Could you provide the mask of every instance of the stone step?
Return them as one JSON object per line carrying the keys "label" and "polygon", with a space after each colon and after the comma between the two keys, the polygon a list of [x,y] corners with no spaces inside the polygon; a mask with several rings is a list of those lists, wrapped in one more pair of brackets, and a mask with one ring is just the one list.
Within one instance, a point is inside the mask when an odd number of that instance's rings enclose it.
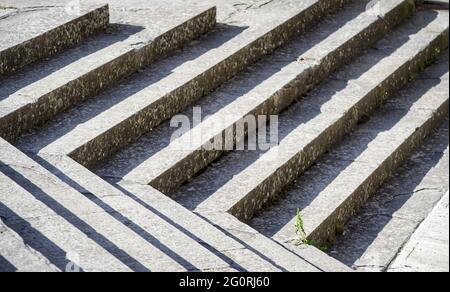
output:
{"label": "stone step", "polygon": [[[37,251],[52,265],[60,271],[65,271],[72,261],[76,261],[86,271],[93,270],[130,271],[131,269],[114,257],[109,251],[103,249],[99,241],[95,242],[92,238],[96,237],[95,233],[91,235],[85,233],[71,224],[73,220],[63,214],[59,214],[50,207],[46,206],[40,199],[38,194],[32,193],[23,186],[17,183],[8,176],[13,172],[3,163],[3,157],[0,171],[0,179],[2,187],[0,194],[1,201],[0,206],[0,215],[3,219],[5,225],[16,233],[28,247]],[[86,264],[79,263],[80,259],[70,258],[70,254],[75,255],[92,257],[92,263]],[[11,152],[7,150],[3,141],[1,142],[1,157],[8,153],[17,155],[17,151]],[[24,264],[23,259],[16,258],[17,263],[10,262],[16,267]],[[14,244],[10,240],[8,244]],[[93,263],[97,260],[97,265]],[[70,193],[65,190],[66,194]],[[36,214],[36,218],[32,217]]]}
{"label": "stone step", "polygon": [[[118,188],[105,182],[66,157],[34,157],[40,165],[24,155],[6,142],[2,142],[0,158],[2,162],[1,171],[6,174],[11,182],[2,182],[1,202],[7,207],[0,210],[0,216],[6,220],[11,228],[15,228],[27,243],[32,243],[61,271],[74,260],[83,271],[124,271],[128,270],[141,271],[219,271],[223,270],[236,271],[341,271],[346,269],[332,258],[325,255],[316,256],[314,251],[306,250],[297,254],[289,251],[267,238],[231,237],[162,194],[148,186],[136,185],[124,185]],[[63,256],[67,252],[75,257],[69,261]],[[11,189],[4,187],[16,183],[21,185]],[[324,267],[315,266],[310,262],[317,262]],[[315,255],[311,260],[305,260],[310,254]],[[77,185],[83,192],[78,192],[74,189]],[[20,187],[26,188],[27,192],[19,191]],[[274,254],[267,254],[268,247]]]}
{"label": "stone step", "polygon": [[432,12],[419,12],[414,20],[401,27],[379,43],[376,50],[371,50],[357,62],[337,75],[338,80],[329,80],[308,98],[298,103],[297,107],[280,116],[281,124],[280,129],[286,128],[279,145],[259,157],[260,153],[244,162],[245,158],[238,158],[240,172],[235,174],[232,178],[209,195],[206,201],[196,206],[196,210],[216,210],[229,211],[243,221],[247,221],[268,201],[275,198],[321,155],[328,150],[337,141],[354,128],[359,120],[365,117],[399,87],[405,84],[419,69],[424,67],[441,50],[448,46],[448,14],[443,12],[437,15]]}
{"label": "stone step", "polygon": [[[120,96],[113,95],[119,102],[98,113],[95,117],[91,116],[89,121],[79,125],[69,133],[52,142],[48,147],[41,149],[41,153],[70,153],[71,157],[86,166],[90,166],[110,155],[128,143],[133,142],[142,135],[185,108],[196,100],[217,87],[258,59],[274,50],[309,27],[319,19],[325,16],[327,11],[332,11],[340,7],[341,0],[307,0],[289,10],[280,5],[279,12],[275,15],[271,9],[264,7],[258,10],[258,16],[243,13],[240,17],[252,19],[252,26],[218,47],[216,38],[215,45],[201,55],[191,59],[184,59],[189,52],[182,52],[177,58],[171,58],[174,63],[164,64],[156,69],[157,83],[154,79],[150,86],[134,88],[131,81],[128,93],[121,91]],[[402,0],[402,10],[405,14],[411,6],[406,6]],[[179,60],[185,61],[179,66]],[[246,25],[243,19],[242,24]]]}
{"label": "stone step", "polygon": [[8,15],[1,19],[0,26],[2,41],[0,45],[0,76],[13,73],[30,64],[41,59],[49,57],[63,50],[73,46],[94,35],[105,29],[109,23],[109,12],[108,5],[93,7],[91,5],[88,7],[80,7],[80,11],[75,11],[71,12],[62,8],[57,8],[49,10],[38,17],[29,10],[23,9],[14,9]]}
{"label": "stone step", "polygon": [[[25,244],[20,236],[8,227],[0,219],[0,271],[5,272],[53,272],[58,270],[54,267],[40,254]],[[3,176],[0,180],[3,184]],[[0,173],[0,177],[4,175]]]}
{"label": "stone step", "polygon": [[[162,24],[165,30],[161,31],[161,27],[144,29],[119,42],[108,44],[108,40],[99,39],[74,52],[75,56],[67,55],[59,56],[58,61],[36,64],[34,70],[3,80],[0,86],[0,136],[10,141],[14,139],[25,131],[42,124],[61,112],[115,84],[120,80],[208,31],[215,25],[216,17],[215,7],[203,9],[194,16],[185,14],[183,22],[174,24],[168,21],[169,26]],[[86,56],[82,56],[93,47],[100,47],[100,49]],[[51,72],[46,76],[36,78],[36,71],[38,76],[43,72]],[[15,88],[15,84],[23,84],[23,88]],[[66,58],[75,60],[68,64]]]}
{"label": "stone step", "polygon": [[[165,193],[170,193],[222,154],[224,151],[207,151],[206,144],[213,139],[230,133],[235,125],[249,115],[276,114],[283,110],[293,101],[323,79],[341,64],[346,62],[371,43],[384,35],[387,31],[412,12],[409,2],[401,1],[389,1],[390,5],[384,6],[383,19],[366,10],[366,2],[360,2],[350,6],[342,13],[333,17],[331,21],[322,24],[316,29],[323,33],[312,32],[294,42],[257,66],[250,69],[250,73],[233,81],[229,86],[225,86],[215,95],[211,97],[212,102],[199,105],[212,116],[144,161],[123,177],[127,180],[150,185]],[[165,141],[172,136],[166,131]],[[160,141],[160,137],[153,137],[149,140]],[[221,101],[220,108],[217,107],[219,98]],[[192,137],[201,137],[193,142]],[[146,149],[157,149],[146,145]],[[232,135],[229,140],[236,140]],[[130,162],[136,161],[127,157]],[[147,157],[152,155],[146,152]]]}
{"label": "stone step", "polygon": [[[405,162],[348,223],[342,235],[338,236],[335,242],[330,248],[327,253],[356,271],[373,272],[395,270],[393,263],[402,261],[399,254],[406,250],[405,246],[422,222],[429,216],[433,209],[449,189],[449,144],[448,139],[449,127],[448,118],[439,129],[432,134],[419,149]],[[294,214],[300,203],[292,199],[292,206],[289,210],[285,209],[286,214]],[[320,162],[304,175],[310,177],[320,167],[326,167]],[[267,218],[266,214],[260,219],[254,219],[259,222]],[[285,215],[286,222],[292,219]],[[445,232],[439,235],[444,239]],[[444,226],[444,224],[439,224],[435,226]],[[448,71],[448,61],[446,66]]]}
{"label": "stone step", "polygon": [[435,208],[417,230],[406,244],[396,259],[388,269],[389,272],[448,272],[450,268],[449,265],[449,192],[447,192]]}
{"label": "stone step", "polygon": [[115,271],[171,271],[204,270],[220,267],[229,267],[227,263],[178,229],[116,190],[115,194],[109,191],[109,197],[97,198],[93,194],[79,192],[67,185],[70,179],[48,170],[28,157],[2,139],[0,147],[1,172],[10,180],[9,184],[3,182],[0,197],[3,207],[0,214],[10,228],[14,228],[23,237],[25,241],[43,254],[60,270],[64,270],[69,262],[65,257],[66,253],[81,257],[76,262],[85,271],[98,271],[102,270]]}
{"label": "stone step", "polygon": [[[311,177],[301,177],[287,193],[296,197],[297,208],[301,209],[301,215],[305,223],[305,231],[309,239],[321,246],[326,246],[333,242],[337,234],[343,231],[345,224],[410,155],[435,128],[439,127],[448,114],[448,89],[449,83],[448,62],[444,62],[447,66],[446,71],[437,79],[418,79],[378,111],[369,121],[360,125],[351,135],[324,157],[325,161],[321,163],[320,171]],[[273,225],[273,229],[279,229],[271,237],[280,242],[293,242],[296,238],[294,225],[296,218],[292,218],[283,224]],[[307,185],[316,187],[304,190]]]}
{"label": "stone step", "polygon": [[[264,237],[248,237],[246,233],[230,237],[225,230],[218,229],[211,223],[194,214],[149,186],[124,184],[120,186],[112,186],[67,157],[34,157],[37,163],[3,140],[0,140],[0,176],[2,189],[0,193],[0,215],[9,228],[13,229],[23,238],[24,242],[42,254],[53,265],[59,270],[78,267],[84,271],[224,271],[344,271],[346,267],[324,254],[316,255],[314,250],[308,249],[295,253],[288,250],[269,239]],[[82,192],[76,191],[75,186],[83,188]]]}

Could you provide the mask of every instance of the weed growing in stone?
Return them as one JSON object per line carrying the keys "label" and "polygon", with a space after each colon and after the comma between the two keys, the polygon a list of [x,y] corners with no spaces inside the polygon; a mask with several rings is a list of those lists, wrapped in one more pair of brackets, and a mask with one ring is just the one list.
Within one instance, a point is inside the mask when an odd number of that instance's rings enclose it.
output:
{"label": "weed growing in stone", "polygon": [[302,244],[316,247],[325,252],[328,248],[324,246],[318,246],[316,242],[313,240],[309,240],[307,237],[304,225],[304,221],[301,215],[300,209],[297,209],[297,213],[295,223],[295,227],[297,236],[299,237],[296,243],[297,246]]}
{"label": "weed growing in stone", "polygon": [[298,245],[303,244],[309,244],[309,242],[307,238],[306,233],[304,226],[304,222],[300,212],[300,209],[297,209],[297,213],[295,223],[295,227],[297,236],[299,236],[299,239],[298,239],[296,244]]}

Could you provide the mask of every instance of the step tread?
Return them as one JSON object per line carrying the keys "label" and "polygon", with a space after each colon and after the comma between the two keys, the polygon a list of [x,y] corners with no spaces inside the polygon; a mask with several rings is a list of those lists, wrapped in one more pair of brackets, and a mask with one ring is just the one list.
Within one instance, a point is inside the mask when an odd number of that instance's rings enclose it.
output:
{"label": "step tread", "polygon": [[[88,255],[97,261],[98,266],[85,266],[84,269],[89,270],[101,269],[107,266],[111,270],[115,270],[120,271],[129,270],[109,253],[104,250],[67,221],[48,208],[41,202],[35,199],[32,194],[17,184],[4,173],[4,167],[2,161],[2,172],[0,176],[2,188],[1,197],[1,214],[8,222],[8,226],[15,229],[28,245],[37,250],[60,270],[64,270],[69,262],[66,257],[66,252],[74,252],[80,255]],[[2,154],[6,152],[5,146],[2,141]],[[15,197],[10,195],[15,193]],[[39,215],[35,210],[39,210]],[[72,240],[77,237],[77,241]]]}
{"label": "step tread", "polygon": [[65,6],[42,6],[14,8],[10,9],[8,14],[4,16],[0,19],[0,35],[2,39],[0,46],[0,74],[10,74],[35,61],[42,58],[48,57],[66,48],[74,45],[105,28],[109,22],[109,10],[107,4],[91,4],[79,7],[77,11],[69,11]]}
{"label": "step tread", "polygon": [[388,271],[403,272],[423,271],[432,272],[449,272],[449,192],[447,192],[442,199],[433,210],[412,236],[390,267]]}
{"label": "step tread", "polygon": [[97,9],[106,7],[103,5],[92,5],[92,4],[87,7],[83,7],[81,11],[69,12],[64,6],[25,8],[27,7],[9,8],[10,12],[7,17],[0,19],[0,31],[9,33],[11,34],[2,35],[2,41],[0,45],[0,51],[7,49],[25,42],[37,37],[80,18]]}
{"label": "step tread", "polygon": [[[102,60],[113,59],[122,53],[130,45],[122,42],[131,42],[127,40],[144,28],[137,26],[129,26],[117,24],[112,27],[107,33],[90,39],[74,48],[68,50],[42,62],[30,66],[25,70],[8,77],[2,79],[0,85],[0,97],[2,113],[4,115],[18,107],[34,101],[38,97],[43,95],[63,85],[68,80],[72,80],[73,76],[79,76],[102,63]],[[112,55],[102,56],[107,53],[112,53]]]}
{"label": "step tread", "polygon": [[[336,241],[327,253],[357,271],[386,271],[391,264],[398,256],[403,247],[421,223],[429,214],[437,203],[449,188],[449,178],[448,169],[449,165],[448,140],[449,127],[448,120],[433,133],[417,151],[413,153],[410,157],[374,195],[348,223],[342,235],[338,236]],[[305,176],[310,177],[323,162],[319,162],[317,166],[312,168]],[[291,208],[285,212],[295,212]],[[294,199],[291,206],[295,205]]]}
{"label": "step tread", "polygon": [[[246,92],[244,87],[244,94],[238,96],[233,100],[226,104],[200,125],[173,142],[134,169],[124,177],[124,179],[141,183],[151,183],[158,180],[162,175],[171,170],[182,162],[191,154],[193,149],[200,149],[202,145],[256,109],[266,103],[283,88],[288,86],[293,81],[301,78],[320,63],[326,63],[325,59],[348,42],[363,34],[363,30],[380,21],[378,17],[361,13],[360,9],[364,9],[364,3],[357,3],[353,9],[346,10],[343,14],[337,17],[337,23],[349,21],[341,27],[332,21],[320,26],[321,35],[314,32],[299,40],[291,46],[284,49],[259,66],[252,68],[251,73],[242,80],[237,80],[230,89],[225,86],[223,96],[230,92],[239,92],[236,88],[245,84],[250,84],[255,87]],[[191,136],[195,137],[200,131],[202,135],[202,140],[186,148],[190,144]],[[275,114],[282,109],[284,103],[280,101],[280,105],[275,101],[271,110]],[[309,62],[298,62],[300,57],[315,61]],[[400,1],[386,8],[388,12],[402,1]],[[264,80],[260,83],[255,84],[252,80]],[[195,161],[186,162],[195,165]],[[274,72],[269,77],[267,72]],[[312,48],[309,44],[315,44]],[[334,31],[338,26],[339,30]],[[187,151],[178,151],[182,149]]]}
{"label": "step tread", "polygon": [[[205,271],[217,269],[279,271],[280,266],[287,270],[310,271],[318,271],[317,267],[311,265],[300,256],[283,250],[281,246],[276,247],[281,251],[265,258],[252,247],[252,238],[245,242],[230,238],[221,231],[160,193],[148,186],[136,185],[124,185],[120,188],[110,185],[66,157],[44,157],[52,165],[51,173],[2,140],[0,159],[2,163],[2,171],[9,175],[16,173],[46,193],[41,195],[33,189],[33,196],[29,192],[13,190],[21,196],[12,197],[2,192],[2,203],[15,212],[25,223],[19,222],[2,208],[2,216],[8,219],[11,226],[29,225],[43,234],[62,249],[87,257],[79,264],[85,270],[98,270],[104,268],[110,270],[146,270],[169,271],[200,270]],[[76,185],[82,180],[83,194],[65,184]],[[55,264],[60,269],[64,269],[65,265],[64,259],[57,258]],[[67,238],[86,238],[80,244]],[[30,236],[35,233],[28,229],[21,236]],[[334,262],[331,258],[323,256],[324,260]],[[93,235],[87,238],[85,232]],[[50,207],[42,202],[50,202]],[[72,170],[69,165],[75,169],[75,176]],[[128,196],[123,193],[131,192]],[[120,255],[122,261],[117,260]],[[42,165],[47,165],[43,160]]]}
{"label": "step tread", "polygon": [[[19,216],[28,224],[46,234],[52,241],[72,252],[76,252],[86,258],[84,269],[89,270],[95,270],[99,268],[96,263],[101,263],[100,267],[112,270],[151,270],[166,271],[201,270],[228,265],[183,233],[129,198],[123,195],[111,195],[98,201],[89,194],[83,194],[66,185],[60,178],[32,160],[7,143],[2,140],[0,158],[2,162],[2,172],[17,179],[22,179],[21,184],[34,185],[31,189],[33,194],[23,191],[18,192],[19,196],[10,197],[5,191],[1,193],[1,201]],[[82,244],[72,241],[65,241],[67,237],[84,239]],[[24,224],[9,218],[11,226],[17,224]],[[95,257],[98,261],[91,260],[87,261],[88,257]],[[122,256],[122,263],[114,258]],[[16,193],[18,186],[10,193]],[[130,226],[135,226],[135,233]],[[45,230],[51,233],[46,233],[40,230]],[[6,218],[9,214],[1,215]],[[102,250],[107,247],[111,250]],[[37,192],[39,188],[43,193]],[[88,240],[86,233],[90,236]]]}
{"label": "step tread", "polygon": [[[114,60],[118,57],[133,51],[138,48],[137,44],[141,43],[145,43],[149,44],[160,35],[155,35],[151,30],[140,27],[136,27],[130,31],[138,30],[126,39],[127,33],[122,36],[120,32],[116,40],[115,36],[103,38],[99,38],[72,50],[62,55],[43,64],[40,64],[28,72],[22,73],[2,81],[2,87],[0,87],[2,93],[0,105],[0,114],[2,117],[17,110],[25,105],[35,102],[45,95],[69,82],[74,80],[99,67]],[[32,77],[37,71],[42,70],[47,71],[46,66],[52,67],[68,58],[74,58],[74,61],[64,66],[46,77],[35,80],[31,83],[26,80]],[[4,96],[9,86],[17,86],[8,82],[16,79],[18,83],[28,84],[11,94]],[[174,24],[170,22],[166,24],[166,32],[171,30],[175,26],[181,23]],[[96,49],[100,48],[89,55],[83,56],[87,49]],[[185,17],[184,21],[187,21],[193,17],[189,15]],[[104,46],[110,42],[113,44]]]}
{"label": "step tread", "polygon": [[[69,64],[64,56],[60,56],[64,61],[62,68],[50,68],[59,62],[54,60],[35,65],[35,71],[42,65],[49,74],[37,78],[32,69],[24,75],[18,75],[20,83],[24,85],[22,89],[8,90],[8,86],[14,88],[15,85],[8,85],[15,77],[6,81],[0,99],[0,120],[5,123],[2,127],[4,137],[11,140],[24,131],[45,122],[53,116],[92,96],[153,61],[158,57],[162,57],[170,51],[187,41],[209,29],[215,22],[215,7],[199,7],[194,13],[179,14],[184,17],[169,19],[165,22],[155,20],[156,29],[152,27],[133,27],[139,31],[124,39],[123,36],[117,39],[112,38],[113,43],[105,46],[102,42],[102,38],[87,44],[82,47],[65,53],[75,60]],[[83,55],[89,45],[93,45],[88,51],[98,46],[99,50]],[[8,123],[15,123],[18,128],[10,128]],[[177,38],[172,35],[178,33]],[[40,70],[37,76],[42,75]],[[199,27],[192,28],[194,24]]]}
{"label": "step tread", "polygon": [[[11,272],[15,271],[22,272],[53,272],[58,270],[53,266],[40,254],[25,244],[19,235],[9,228],[0,219],[0,238],[1,242],[0,249],[0,270],[4,272]],[[4,175],[0,173],[0,177]]]}
{"label": "step tread", "polygon": [[[200,76],[207,70],[217,69],[226,60],[250,45],[257,39],[268,36],[268,33],[276,28],[286,25],[289,21],[307,11],[314,4],[322,2],[317,0],[315,1],[308,1],[307,5],[303,5],[289,11],[283,11],[275,17],[266,11],[268,17],[264,18],[264,27],[260,23],[249,28],[218,47],[205,53],[190,61],[182,64],[171,70],[171,74],[164,76],[159,75],[162,79],[152,84],[144,89],[140,88],[130,96],[128,96],[119,103],[104,111],[90,120],[86,123],[79,125],[76,129],[57,140],[47,147],[41,150],[42,153],[70,153],[96,138],[110,131],[116,126],[126,121],[144,109],[154,106],[163,101],[170,93],[174,93],[187,83]],[[175,103],[171,106],[178,106]],[[78,137],[74,140],[72,137]]]}
{"label": "step tread", "polygon": [[[448,68],[446,73],[440,77],[439,83],[419,79],[415,81],[399,93],[366,123],[362,125],[346,139],[322,159],[318,163],[309,173],[314,175],[306,174],[298,180],[292,189],[292,194],[302,191],[302,196],[294,196],[295,209],[299,207],[306,224],[305,226],[308,234],[314,230],[342,205],[345,200],[358,188],[391,156],[397,151],[402,144],[430,119],[436,110],[448,102]],[[295,238],[294,221],[292,202],[288,200],[285,207],[291,205],[289,209],[292,218],[287,221],[280,219],[283,225],[273,224],[273,231],[262,232],[282,242],[286,242]],[[255,225],[264,219],[253,220]],[[409,99],[403,99],[407,95]],[[422,97],[417,95],[423,93]]]}
{"label": "step tread", "polygon": [[[414,23],[407,23],[386,38],[386,42],[396,48],[393,54],[385,56],[381,52],[381,59],[379,50],[373,52],[366,60],[378,60],[379,62],[371,67],[368,71],[359,72],[357,68],[367,68],[367,64],[350,65],[346,71],[349,76],[342,75],[337,78],[348,78],[349,82],[342,82],[338,84],[332,81],[329,88],[343,88],[338,91],[327,91],[326,84],[324,92],[316,90],[309,104],[300,101],[297,109],[292,111],[290,126],[288,126],[289,132],[278,147],[263,156],[247,167],[198,206],[197,210],[219,209],[228,210],[252,191],[262,182],[275,173],[293,157],[299,153],[322,133],[337,121],[364,96],[374,88],[386,78],[387,74],[379,74],[379,72],[395,72],[402,63],[406,65],[412,56],[416,55],[429,45],[423,41],[424,38],[429,40],[438,37],[441,33],[431,33],[424,28],[403,45],[401,40],[395,40],[401,35],[415,34],[416,27]],[[435,20],[443,24],[442,32],[448,26],[446,16]],[[400,43],[400,49],[393,45]],[[367,81],[366,76],[371,76],[371,80]],[[295,114],[301,118],[295,118]],[[413,51],[409,49],[415,47]]]}
{"label": "step tread", "polygon": [[[340,12],[337,16],[324,19],[317,27],[317,32],[298,37],[294,39],[287,45],[279,49],[262,61],[248,68],[249,69],[237,76],[231,81],[224,85],[192,106],[201,108],[203,117],[216,114],[223,108],[244,96],[256,86],[277,72],[284,66],[292,63],[304,52],[330,35],[339,24],[344,24],[358,15],[364,7],[362,4],[358,3]],[[170,120],[162,124],[147,134],[143,136],[133,144],[124,149],[112,157],[96,168],[97,173],[104,177],[119,180],[136,167],[148,159],[169,146],[172,134],[176,130],[170,126]],[[192,118],[193,112],[191,107],[179,114]]]}

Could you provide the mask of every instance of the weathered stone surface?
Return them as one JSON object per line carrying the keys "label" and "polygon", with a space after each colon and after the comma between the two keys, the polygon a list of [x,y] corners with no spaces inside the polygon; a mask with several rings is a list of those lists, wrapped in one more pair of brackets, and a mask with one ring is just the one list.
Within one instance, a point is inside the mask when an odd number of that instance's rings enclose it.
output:
{"label": "weathered stone surface", "polygon": [[[290,40],[291,37],[303,31],[312,23],[323,16],[325,12],[336,7],[332,6],[330,1],[316,0],[308,0],[291,10],[279,9],[279,14],[274,14],[270,8],[261,9],[259,17],[255,19],[254,12],[241,13],[238,25],[242,27],[251,24],[250,28],[228,41],[214,50],[210,50],[188,63],[184,60],[182,64],[170,63],[170,71],[174,74],[168,74],[163,63],[163,74],[157,73],[157,81],[143,89],[139,88],[124,100],[73,131],[41,151],[48,153],[63,152],[68,153],[79,162],[88,166],[105,158],[128,143],[133,141],[159,124],[220,85],[258,59]],[[337,6],[343,1],[332,1]],[[179,56],[183,60],[187,55]],[[247,17],[251,19],[250,24]]]}
{"label": "weathered stone surface", "polygon": [[[422,147],[411,156],[392,176],[386,183],[349,222],[342,235],[337,237],[336,242],[327,253],[356,270],[361,271],[386,271],[398,256],[402,248],[420,224],[429,214],[448,189],[449,184],[448,169],[449,165],[448,148],[448,120],[430,136]],[[403,99],[397,99],[400,103]]]}
{"label": "weathered stone surface", "polygon": [[[336,221],[339,228],[367,197],[407,156],[437,124],[440,117],[448,116],[448,53],[441,60],[442,66],[433,66],[390,100],[385,97],[415,77],[441,49],[448,46],[448,12],[423,11],[413,14],[413,0],[386,0],[365,13],[367,1],[335,0],[211,0],[199,2],[195,0],[106,0],[110,7],[111,24],[105,32],[59,54],[31,65],[11,77],[3,78],[0,85],[0,112],[7,112],[23,102],[39,104],[38,97],[50,94],[33,115],[16,114],[18,119],[0,125],[19,139],[12,145],[0,138],[0,271],[39,271],[254,271],[352,271],[346,256],[323,252],[314,246],[296,245],[289,230],[287,242],[274,235],[289,224],[297,207],[305,210],[318,203],[320,212],[305,212],[306,230],[317,229],[320,238],[333,238]],[[161,183],[175,192],[165,194],[148,184],[148,180],[122,179],[138,169],[151,174],[161,170],[166,161],[149,159],[168,145],[172,130],[165,121],[177,113],[192,115],[191,104],[201,105],[204,115],[214,114],[202,126],[226,112],[234,114],[229,123],[253,110],[280,114],[281,150],[273,160],[261,162],[271,151],[234,151],[211,163],[220,153],[203,153],[185,166],[172,165],[183,177],[168,176]],[[445,160],[420,184],[424,188],[386,223],[383,235],[371,248],[357,250],[369,266],[377,249],[383,249],[380,258],[390,262],[401,248],[397,247],[413,232],[443,193],[433,191],[446,177],[441,169],[447,164]],[[207,30],[211,31],[165,58],[158,59],[122,80],[128,64],[111,61],[141,54],[159,41],[163,50],[168,43],[181,44]],[[1,20],[13,21],[15,12],[37,7],[29,15],[44,15],[53,9],[64,9],[71,0],[0,0],[1,6],[15,6],[0,13]],[[264,209],[266,199],[275,193],[255,192],[261,200],[244,202],[242,212],[227,212],[248,193],[239,191],[253,185],[265,174],[277,179],[273,189],[281,193],[279,207]],[[315,146],[299,164],[287,164],[309,141]],[[236,178],[248,172],[254,174],[228,192],[217,192],[225,185],[235,185]],[[320,80],[325,81],[304,98],[288,107],[295,97],[308,91]],[[398,207],[403,196],[399,196],[389,208],[381,209],[387,212]],[[252,217],[256,210],[262,211],[249,225],[239,220]],[[19,123],[37,126],[24,135]],[[334,143],[354,128],[358,129],[340,144]],[[286,191],[283,187],[298,176],[299,182]],[[224,129],[211,127],[208,132],[211,138]],[[330,224],[311,226],[323,219],[322,215],[330,219]],[[385,101],[384,107],[367,122],[369,115]],[[92,76],[92,83],[81,83],[84,73]],[[408,24],[389,32],[409,15]],[[357,184],[372,187],[368,192],[360,193]],[[352,196],[355,200],[343,205],[338,202]],[[174,151],[167,151],[167,161],[176,156]],[[334,73],[345,61],[352,64]],[[385,239],[396,230],[397,234],[384,244]],[[99,5],[102,0],[89,0],[92,5]],[[179,187],[180,182],[190,179],[189,184]],[[386,34],[375,46],[370,43]],[[411,185],[417,185],[417,178],[411,177]],[[367,228],[366,240],[374,229]],[[153,38],[164,33],[168,38]],[[71,89],[64,93],[63,89],[67,84]],[[115,157],[109,155],[123,148]],[[335,192],[321,192],[334,187]],[[104,76],[113,76],[104,83]],[[434,143],[432,149],[442,149]],[[182,30],[187,34],[171,33]],[[198,177],[191,177],[202,169]]]}
{"label": "weathered stone surface", "polygon": [[[395,20],[386,19],[382,20],[378,17],[365,12],[365,1],[348,8],[336,17],[317,28],[324,33],[318,35],[315,31],[296,40],[291,44],[275,53],[264,62],[252,67],[248,73],[222,88],[210,98],[209,104],[201,103],[202,109],[208,109],[203,115],[212,114],[207,120],[165,147],[127,174],[124,179],[140,183],[149,184],[165,193],[171,192],[198,172],[219,156],[223,151],[205,151],[205,144],[215,138],[222,137],[228,129],[232,129],[234,125],[248,115],[277,114],[309,89],[322,80],[339,65],[346,62],[369,44],[382,36],[389,27],[393,27],[409,14],[404,12],[408,4],[403,1],[391,1],[382,15],[396,15]],[[193,137],[200,137],[202,141],[195,141],[194,145],[188,147]],[[168,138],[172,135],[166,131],[160,135]],[[152,136],[149,141],[162,139]],[[299,61],[302,59],[310,61]],[[157,147],[147,147],[153,149]]]}
{"label": "weathered stone surface", "polygon": [[[36,69],[29,72],[3,81],[0,90],[0,133],[5,139],[12,140],[30,128],[40,125],[59,113],[86,99],[95,95],[136,71],[210,30],[216,23],[216,11],[214,7],[198,9],[193,15],[189,14],[179,23],[170,21],[161,28],[153,29],[145,27],[134,27],[135,32],[127,36],[134,29],[127,27],[128,32],[115,31],[115,36],[109,36],[109,39],[95,39],[80,50],[75,49],[60,57],[59,61],[42,64],[36,64]],[[48,71],[47,75],[35,81],[36,75],[34,71]],[[92,54],[84,55],[93,47],[98,47]],[[72,62],[68,64],[66,58],[74,58]],[[16,83],[23,85],[16,89]]]}
{"label": "weathered stone surface", "polygon": [[[282,201],[252,221],[252,225],[263,233],[283,242],[291,241],[296,237],[294,225],[296,209],[300,208],[308,235],[319,244],[325,244],[335,238],[336,231],[341,232],[344,225],[349,218],[357,212],[358,208],[395,169],[405,158],[411,150],[423,137],[424,128],[429,133],[433,127],[429,127],[430,123],[438,123],[439,119],[435,120],[433,116],[443,110],[444,118],[448,109],[448,94],[444,89],[448,87],[448,54],[439,66],[441,70],[441,79],[427,80],[419,79],[411,84],[408,88],[393,99],[365,124],[358,127],[356,131],[341,143],[337,145],[300,178],[287,192],[286,199]],[[400,229],[394,227],[390,230],[397,230],[399,237],[404,236]],[[267,223],[268,218],[272,218],[271,225]],[[383,245],[384,253],[389,250]],[[401,97],[410,96],[407,101]],[[415,95],[409,95],[412,91]]]}
{"label": "weathered stone surface", "polygon": [[399,255],[389,268],[389,271],[394,272],[449,272],[449,193],[447,192],[445,196],[412,236]]}
{"label": "weathered stone surface", "polygon": [[0,44],[0,75],[11,74],[29,64],[41,59],[49,57],[67,48],[75,45],[93,35],[98,33],[107,27],[109,23],[109,13],[108,6],[104,5],[100,7],[91,7],[94,5],[89,5],[85,7],[81,7],[72,13],[65,7],[61,6],[57,6],[17,8],[12,6],[8,6],[8,13],[0,16],[0,35],[2,40]]}
{"label": "weathered stone surface", "polygon": [[5,272],[52,272],[57,271],[56,267],[52,266],[46,258],[25,244],[20,236],[12,230],[10,229],[0,220],[0,271]]}
{"label": "weathered stone surface", "polygon": [[[421,64],[426,64],[438,48],[442,50],[441,43],[448,35],[446,14],[441,17],[431,22],[429,26],[434,26],[436,21],[442,25],[441,31],[437,31],[430,34],[426,27],[418,32],[415,24],[411,23],[401,28],[386,39],[392,47],[384,52],[376,51],[366,59],[361,59],[369,62],[362,67],[363,72],[359,72],[358,68],[351,67],[346,71],[350,76],[340,84],[332,83],[328,90],[330,94],[324,95],[320,91],[306,102],[301,101],[297,111],[292,116],[294,125],[285,126],[288,130],[282,138],[279,145],[263,155],[254,162],[243,167],[241,171],[217,190],[204,202],[197,206],[197,210],[218,210],[228,211],[245,221],[251,219],[253,213],[259,209],[268,201],[275,198],[285,187],[291,183],[322,154],[333,146],[335,142],[352,129],[359,120],[383,102],[395,88],[402,86]],[[400,35],[410,35],[410,40],[403,44]],[[430,41],[424,43],[423,38]]]}

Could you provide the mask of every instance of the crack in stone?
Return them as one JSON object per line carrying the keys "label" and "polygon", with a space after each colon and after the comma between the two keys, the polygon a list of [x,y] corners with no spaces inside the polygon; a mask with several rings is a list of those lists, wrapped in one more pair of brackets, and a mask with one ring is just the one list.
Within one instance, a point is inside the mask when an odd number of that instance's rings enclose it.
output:
{"label": "crack in stone", "polygon": [[2,20],[19,14],[24,13],[32,12],[37,11],[41,11],[50,9],[55,8],[62,8],[65,6],[32,6],[20,8],[12,7],[6,7],[0,6],[0,11],[2,8],[7,10],[9,9],[14,11],[1,17],[0,16],[0,20]]}
{"label": "crack in stone", "polygon": [[[275,1],[276,0],[264,0],[266,1],[256,0],[258,1],[248,4],[250,3],[236,3],[232,5],[235,10],[227,15],[227,17],[225,17],[224,22],[228,21],[229,20],[237,14],[241,12],[246,11],[252,9],[259,9]],[[242,6],[244,6],[244,8],[239,8]]]}

